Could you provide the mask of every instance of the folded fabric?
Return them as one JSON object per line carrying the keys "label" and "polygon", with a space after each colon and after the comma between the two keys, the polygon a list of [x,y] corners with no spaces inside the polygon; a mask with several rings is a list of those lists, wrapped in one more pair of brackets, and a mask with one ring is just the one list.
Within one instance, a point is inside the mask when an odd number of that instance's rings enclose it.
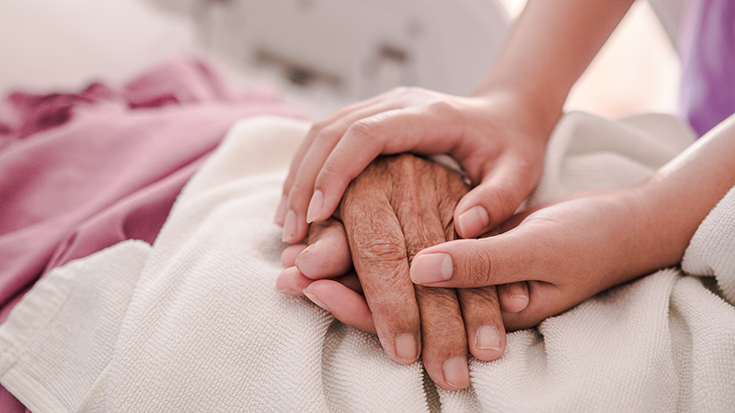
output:
{"label": "folded fabric", "polygon": [[79,93],[61,93],[38,95],[16,92],[0,105],[0,211],[0,308],[0,322],[5,318],[9,302],[30,285],[46,270],[129,238],[153,241],[180,189],[202,162],[204,156],[214,149],[229,129],[238,120],[252,115],[273,114],[296,117],[296,112],[285,107],[274,95],[257,91],[242,93],[229,86],[218,72],[198,61],[182,59],[163,64],[120,88],[95,83]]}
{"label": "folded fabric", "polygon": [[[0,264],[0,323],[4,320],[12,307],[40,276],[50,269],[76,258],[83,257],[126,239],[138,239],[153,242],[180,190],[237,120],[256,115],[271,114],[298,116],[297,112],[282,104],[275,93],[264,90],[239,91],[212,67],[194,59],[179,59],[162,64],[123,86],[93,84],[78,93],[56,93],[39,95],[16,91],[0,104]],[[0,410],[10,411],[10,404],[0,404]],[[8,397],[0,387],[0,402]]]}
{"label": "folded fabric", "polygon": [[[58,268],[38,283],[0,327],[0,381],[36,413],[55,411],[356,411],[457,412],[480,411],[730,411],[735,403],[735,385],[731,381],[735,358],[735,307],[716,294],[735,280],[735,268],[696,250],[709,242],[731,242],[714,251],[733,251],[732,234],[733,195],[729,194],[704,222],[686,254],[693,268],[712,268],[717,278],[688,275],[673,267],[601,294],[535,328],[509,334],[505,356],[492,363],[471,360],[471,388],[452,393],[438,388],[429,381],[420,363],[402,367],[385,356],[376,337],[345,326],[305,299],[280,295],[273,290],[280,267],[280,229],[271,221],[288,161],[309,125],[293,120],[260,117],[239,123],[183,190],[153,246],[132,240]],[[613,123],[580,113],[566,116],[552,137],[549,158],[558,163],[549,166],[535,199],[542,200],[573,188],[591,187],[612,161],[632,171],[613,175],[604,185],[627,185],[650,174],[664,159],[656,148],[670,148],[671,157],[694,139],[692,133],[673,118],[650,116]],[[729,211],[729,220],[721,221],[720,209]],[[593,140],[589,131],[610,139]]]}

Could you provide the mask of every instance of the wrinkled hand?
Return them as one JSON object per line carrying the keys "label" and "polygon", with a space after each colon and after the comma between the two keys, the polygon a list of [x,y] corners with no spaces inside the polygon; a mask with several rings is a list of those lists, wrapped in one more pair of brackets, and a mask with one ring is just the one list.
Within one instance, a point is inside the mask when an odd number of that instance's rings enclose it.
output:
{"label": "wrinkled hand", "polygon": [[511,216],[541,177],[546,142],[556,119],[543,119],[532,110],[533,105],[506,91],[499,91],[480,97],[458,97],[416,88],[399,88],[376,97],[341,109],[312,127],[296,154],[284,185],[284,196],[278,208],[275,221],[284,227],[283,241],[293,243],[303,240],[307,233],[308,223],[328,219],[336,209],[348,184],[378,155],[411,152],[425,155],[447,153],[459,162],[476,186],[457,205],[454,216],[457,233],[463,238],[473,238],[493,228]]}
{"label": "wrinkled hand", "polygon": [[418,285],[447,288],[474,288],[490,285],[527,281],[530,304],[523,310],[503,317],[506,328],[512,330],[532,327],[548,317],[556,315],[609,288],[626,282],[670,264],[668,260],[657,260],[653,249],[661,242],[653,238],[651,210],[638,190],[639,189],[607,190],[575,195],[515,216],[501,226],[502,233],[496,236],[475,240],[457,240],[425,249],[415,256],[410,271],[412,280]]}
{"label": "wrinkled hand", "polygon": [[[291,247],[284,252],[283,259],[285,266],[293,263],[298,255],[298,268],[288,268],[278,277],[277,288],[283,292],[299,295],[302,291],[313,301],[347,324],[378,335],[387,353],[399,363],[413,363],[420,354],[429,375],[440,386],[451,390],[468,386],[467,349],[481,360],[495,360],[504,351],[505,337],[495,287],[457,290],[414,287],[408,276],[410,259],[421,249],[454,238],[452,212],[456,202],[468,189],[457,175],[438,165],[410,155],[376,159],[349,187],[338,211],[344,223],[344,227],[335,220],[312,224],[307,250],[302,246]],[[524,285],[514,285],[511,289],[503,288],[504,307],[517,310],[524,308],[527,303]],[[359,282],[354,274],[343,276],[338,279],[312,279],[339,276],[350,270],[350,251]]]}

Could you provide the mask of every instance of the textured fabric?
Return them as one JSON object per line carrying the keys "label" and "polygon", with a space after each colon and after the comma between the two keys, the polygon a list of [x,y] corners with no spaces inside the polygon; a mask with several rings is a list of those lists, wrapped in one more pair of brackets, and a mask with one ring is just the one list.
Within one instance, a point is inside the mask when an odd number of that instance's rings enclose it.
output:
{"label": "textured fabric", "polygon": [[[296,112],[285,107],[274,93],[265,90],[237,91],[214,68],[194,60],[181,59],[162,64],[123,86],[93,84],[77,93],[34,94],[16,91],[0,104],[0,253],[0,323],[27,288],[48,270],[76,258],[83,257],[126,239],[138,239],[153,243],[179,191],[236,121],[249,116],[265,114],[296,116]],[[11,411],[9,405],[0,404],[0,410]],[[0,402],[5,399],[0,388]]]}
{"label": "textured fabric", "polygon": [[[280,230],[271,220],[280,195],[280,186],[293,150],[309,125],[291,120],[260,118],[240,123],[183,190],[153,247],[132,240],[55,270],[35,286],[0,330],[0,381],[37,412],[58,411],[404,411],[408,412],[535,411],[554,412],[585,411],[730,411],[735,403],[735,385],[731,381],[735,360],[735,307],[710,291],[715,278],[688,276],[673,267],[598,295],[535,328],[509,334],[505,356],[493,363],[471,360],[471,388],[457,392],[447,392],[428,382],[420,364],[400,366],[385,356],[376,337],[346,327],[306,299],[280,295],[272,290],[280,268]],[[655,148],[670,147],[671,157],[695,138],[682,124],[668,117],[638,117],[617,124],[579,113],[565,116],[550,142],[549,159],[558,163],[548,167],[536,198],[538,202],[576,188],[589,188],[611,161],[631,171],[631,177],[621,173],[604,182],[609,186],[628,185],[666,161]],[[130,300],[123,314],[100,308],[106,300],[92,300],[82,312],[81,297],[87,293],[118,302],[129,293]],[[133,253],[137,254],[125,270],[114,267]],[[126,278],[110,286],[108,278]],[[52,301],[44,291],[50,291],[59,298]],[[73,339],[55,339],[62,332]],[[595,139],[591,132],[611,139]],[[88,292],[73,295],[78,287]],[[94,269],[95,278],[84,275]]]}
{"label": "textured fabric", "polygon": [[0,217],[0,306],[4,306],[48,269],[131,237],[152,242],[163,223],[177,194],[202,161],[238,119],[259,114],[296,114],[279,103],[275,96],[259,93],[237,95],[213,69],[194,61],[178,60],[161,66],[119,89],[97,83],[76,94],[34,95],[20,92],[12,94],[5,102],[0,113]]}
{"label": "textured fabric", "polygon": [[715,276],[724,297],[731,303],[735,303],[735,187],[729,192],[710,213],[697,230],[690,243],[682,262],[682,268],[688,273],[705,276]]}
{"label": "textured fabric", "polygon": [[735,3],[731,0],[689,0],[682,21],[680,54],[682,61],[682,80],[680,102],[680,110],[700,136],[735,112]]}

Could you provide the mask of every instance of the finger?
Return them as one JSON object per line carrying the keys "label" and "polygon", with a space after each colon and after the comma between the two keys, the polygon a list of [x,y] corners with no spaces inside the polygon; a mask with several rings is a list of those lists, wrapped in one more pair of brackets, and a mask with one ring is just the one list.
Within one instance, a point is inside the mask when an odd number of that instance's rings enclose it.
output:
{"label": "finger", "polygon": [[541,253],[538,243],[543,242],[532,232],[516,229],[500,235],[474,240],[456,240],[422,250],[414,259],[411,268],[411,278],[416,284],[439,287],[470,288],[490,286],[525,281],[524,277],[534,277],[543,276],[543,268],[553,268],[548,261],[555,258],[546,253]]}
{"label": "finger", "polygon": [[468,289],[458,289],[457,292],[460,304],[470,351],[477,359],[485,361],[492,361],[501,357],[504,351],[506,342],[505,331],[496,292],[496,287],[491,286],[486,288]]}
{"label": "finger", "polygon": [[408,277],[408,265],[405,245],[400,225],[384,193],[371,192],[364,179],[353,182],[353,187],[345,193],[342,209],[342,216],[348,236],[354,266],[362,285],[369,308],[373,311],[376,332],[386,353],[394,360],[402,364],[410,364],[416,361],[420,353],[420,318],[413,285]]}
{"label": "finger", "polygon": [[312,283],[304,290],[304,294],[313,302],[329,312],[336,318],[345,324],[349,325],[362,331],[372,334],[376,334],[376,331],[371,312],[364,297],[344,284],[333,280],[319,280]]}
{"label": "finger", "polygon": [[363,296],[364,296],[363,289],[362,291],[362,286],[357,275],[354,271],[350,271],[350,272],[342,276],[333,279],[338,282],[353,291]]}
{"label": "finger", "polygon": [[288,195],[295,180],[301,164],[307,152],[312,145],[317,134],[327,126],[355,111],[359,110],[367,106],[374,105],[383,96],[378,96],[374,98],[348,105],[334,112],[320,121],[313,124],[303,140],[300,144],[291,162],[288,174],[284,182],[283,189],[283,195],[276,212],[274,222],[283,227],[288,208]]}
{"label": "finger", "polygon": [[455,213],[455,222],[457,233],[463,238],[473,238],[494,228],[508,219],[516,212],[523,201],[527,198],[537,181],[536,170],[520,157],[506,155],[500,159],[496,165],[488,166],[488,173],[483,178],[481,183],[462,198],[458,204]]}
{"label": "finger", "polygon": [[411,279],[418,284],[436,287],[468,288],[525,282],[528,301],[525,308],[517,313],[502,311],[504,324],[509,331],[534,326],[545,318],[559,313],[577,304],[589,296],[584,294],[585,288],[577,288],[581,282],[571,282],[565,274],[587,273],[583,268],[559,272],[569,257],[557,252],[562,250],[558,237],[543,237],[538,229],[545,225],[544,219],[530,224],[526,222],[520,226],[504,234],[477,240],[462,240],[452,241],[423,250],[416,255],[411,267]]}
{"label": "finger", "polygon": [[309,230],[309,246],[302,250],[294,260],[295,264],[305,276],[312,279],[331,278],[343,275],[351,269],[352,263],[348,243],[343,225],[335,219],[331,218],[326,221],[312,224]]}
{"label": "finger", "polygon": [[[315,281],[305,276],[295,267],[288,267],[280,273],[276,280],[275,290],[280,293],[297,296],[304,296],[303,291]],[[357,276],[353,271],[332,280],[337,282],[347,288],[361,295],[363,294],[362,287]]]}
{"label": "finger", "polygon": [[279,293],[296,296],[303,296],[303,290],[309,286],[314,281],[306,277],[295,267],[288,267],[281,272],[276,279],[275,291]]}
{"label": "finger", "polygon": [[297,245],[292,245],[285,248],[281,255],[281,265],[284,267],[290,267],[295,266],[296,260],[298,256],[303,250],[307,248],[307,244],[295,244]]}
{"label": "finger", "polygon": [[[284,224],[284,242],[297,242],[306,235],[307,222],[316,221],[312,217],[321,210],[321,192],[315,191],[314,184],[318,173],[338,143],[351,128],[377,113],[389,111],[396,107],[397,102],[389,101],[378,101],[371,105],[363,105],[350,111],[345,111],[341,117],[333,117],[328,122],[320,123],[313,128],[313,137],[309,135],[310,144],[302,158],[310,162],[300,162],[293,180],[289,185],[289,189]],[[347,184],[374,159],[377,154],[360,166],[357,172],[349,177]],[[325,219],[333,214],[336,204],[331,211],[319,220]],[[346,183],[340,193],[340,197],[346,187]]]}
{"label": "finger", "polygon": [[501,309],[506,312],[513,313],[517,313],[526,309],[529,303],[528,283],[524,281],[525,282],[519,282],[501,285],[497,287],[497,294]]}
{"label": "finger", "polygon": [[431,288],[416,286],[416,294],[420,310],[422,331],[422,361],[429,377],[439,386],[448,390],[458,390],[469,386],[469,374],[466,335],[461,312],[455,290],[440,288]]}
{"label": "finger", "polygon": [[[422,348],[422,360],[428,374],[437,385],[447,390],[457,390],[469,386],[468,348],[462,315],[456,293],[453,289],[417,287],[416,294],[421,320]],[[391,200],[402,227],[409,263],[421,249],[446,241],[453,207],[445,208],[445,213],[443,218],[436,198],[431,198],[421,202],[421,194],[432,194],[437,197],[436,186],[444,178],[457,177],[446,173],[440,166],[408,155],[401,155],[393,159],[393,166],[402,166],[402,162],[412,167],[403,173],[404,180],[417,183],[401,190],[394,189]],[[464,189],[463,184],[459,181],[459,188]]]}
{"label": "finger", "polygon": [[459,134],[446,122],[439,121],[439,115],[433,116],[424,110],[414,109],[403,109],[383,112],[353,123],[328,156],[319,170],[314,183],[314,196],[310,202],[310,221],[317,221],[328,218],[335,210],[347,185],[374,159],[381,154],[392,154],[410,151],[421,154],[437,154],[451,151]]}

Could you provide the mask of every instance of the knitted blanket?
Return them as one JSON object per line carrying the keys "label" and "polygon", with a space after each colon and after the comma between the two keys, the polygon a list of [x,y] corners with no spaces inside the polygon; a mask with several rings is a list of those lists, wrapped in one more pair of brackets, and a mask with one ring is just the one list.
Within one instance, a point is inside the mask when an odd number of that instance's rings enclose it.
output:
{"label": "knitted blanket", "polygon": [[[280,228],[271,222],[289,160],[308,125],[297,120],[267,117],[238,123],[208,161],[186,185],[154,245],[129,240],[54,270],[28,293],[0,329],[0,382],[35,413],[53,412],[212,411],[393,411],[407,412],[538,411],[551,412],[592,411],[733,411],[735,392],[735,189],[705,218],[688,249],[682,268],[668,268],[598,295],[535,328],[509,334],[505,356],[494,362],[470,361],[471,387],[454,393],[435,387],[419,363],[401,367],[384,355],[377,338],[344,325],[305,299],[276,294],[273,283],[280,270]],[[631,185],[643,179],[693,141],[693,133],[669,116],[649,115],[614,122],[578,113],[565,116],[551,139],[544,179],[529,201],[535,203],[582,189]]]}

